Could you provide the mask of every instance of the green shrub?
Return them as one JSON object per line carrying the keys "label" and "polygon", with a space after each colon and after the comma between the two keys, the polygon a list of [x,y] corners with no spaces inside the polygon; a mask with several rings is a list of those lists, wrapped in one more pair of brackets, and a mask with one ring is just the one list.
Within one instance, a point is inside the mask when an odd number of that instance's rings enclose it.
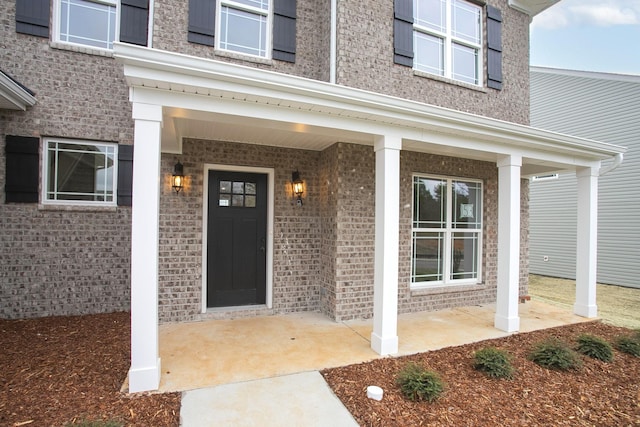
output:
{"label": "green shrub", "polygon": [[561,370],[577,369],[582,365],[581,360],[578,354],[570,348],[567,344],[556,338],[549,338],[537,344],[529,355],[529,360],[539,365],[548,369]]}
{"label": "green shrub", "polygon": [[582,354],[592,358],[607,362],[611,362],[613,359],[613,350],[611,345],[601,338],[587,334],[583,334],[578,337],[577,342],[578,342],[577,351]]}
{"label": "green shrub", "polygon": [[413,401],[420,400],[425,400],[429,402],[435,401],[444,390],[444,384],[437,373],[428,370],[410,362],[403,370],[399,372],[397,382],[401,390],[405,397]]}
{"label": "green shrub", "polygon": [[494,347],[485,347],[474,354],[474,368],[485,373],[490,377],[495,378],[512,378],[515,369],[511,364],[512,357],[505,351]]}
{"label": "green shrub", "polygon": [[616,348],[620,351],[640,358],[640,335],[637,331],[633,336],[621,336],[616,339],[615,344]]}

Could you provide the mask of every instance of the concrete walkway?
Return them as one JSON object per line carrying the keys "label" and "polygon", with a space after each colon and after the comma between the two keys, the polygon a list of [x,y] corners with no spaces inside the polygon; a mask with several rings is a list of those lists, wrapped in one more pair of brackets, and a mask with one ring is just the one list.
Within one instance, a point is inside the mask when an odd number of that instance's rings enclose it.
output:
{"label": "concrete walkway", "polygon": [[[218,426],[323,425],[357,425],[338,399],[333,394],[317,370],[367,361],[380,357],[370,349],[371,320],[336,323],[318,313],[301,313],[290,315],[163,325],[160,329],[160,352],[162,363],[161,391],[183,391],[181,422],[182,427]],[[494,306],[477,306],[399,316],[398,331],[400,346],[398,356],[505,336],[509,334],[493,328]],[[566,309],[537,301],[520,304],[521,333],[588,320],[572,314]]]}

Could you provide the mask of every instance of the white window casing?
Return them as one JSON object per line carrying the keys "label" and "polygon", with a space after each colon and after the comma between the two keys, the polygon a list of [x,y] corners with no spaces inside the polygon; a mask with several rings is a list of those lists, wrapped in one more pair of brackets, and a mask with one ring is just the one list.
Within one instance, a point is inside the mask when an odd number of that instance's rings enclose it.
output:
{"label": "white window casing", "polygon": [[43,204],[98,206],[117,206],[118,154],[118,144],[56,138],[45,138],[43,147],[42,176],[42,195],[41,199]]}
{"label": "white window casing", "polygon": [[273,0],[219,0],[216,5],[216,34],[215,41],[217,49],[266,59],[271,59],[272,42]]}

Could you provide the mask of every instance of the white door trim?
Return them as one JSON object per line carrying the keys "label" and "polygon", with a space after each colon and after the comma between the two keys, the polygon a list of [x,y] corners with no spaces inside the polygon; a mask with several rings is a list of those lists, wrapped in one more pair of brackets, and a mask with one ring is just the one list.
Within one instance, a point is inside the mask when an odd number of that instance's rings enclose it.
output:
{"label": "white door trim", "polygon": [[267,175],[267,189],[268,193],[267,214],[267,236],[266,259],[266,308],[272,308],[273,290],[273,235],[274,213],[274,182],[275,170],[271,168],[240,166],[216,164],[205,164],[203,174],[203,206],[202,229],[202,285],[201,313],[207,313],[207,262],[208,198],[209,194],[208,181],[208,175],[211,170],[265,174]]}

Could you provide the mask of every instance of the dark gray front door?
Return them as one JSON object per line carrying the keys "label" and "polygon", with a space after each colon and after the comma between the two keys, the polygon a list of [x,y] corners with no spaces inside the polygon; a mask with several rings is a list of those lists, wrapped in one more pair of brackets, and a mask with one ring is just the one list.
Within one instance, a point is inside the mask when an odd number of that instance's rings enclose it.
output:
{"label": "dark gray front door", "polygon": [[265,304],[266,294],[266,242],[267,208],[267,175],[241,172],[210,171],[208,178],[209,190],[208,213],[207,260],[207,307],[216,307],[261,304]]}

